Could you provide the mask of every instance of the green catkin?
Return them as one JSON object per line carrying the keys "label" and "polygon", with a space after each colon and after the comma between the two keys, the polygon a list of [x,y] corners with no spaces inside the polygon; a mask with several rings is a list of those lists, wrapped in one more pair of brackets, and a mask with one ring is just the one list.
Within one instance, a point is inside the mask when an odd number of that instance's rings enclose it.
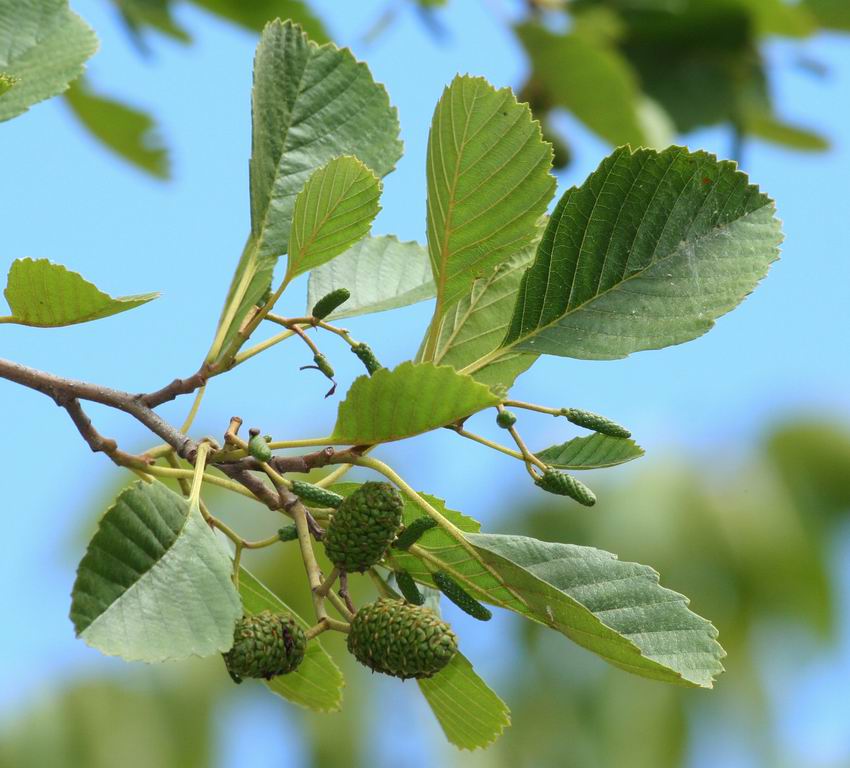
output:
{"label": "green catkin", "polygon": [[338,508],[345,497],[316,485],[300,480],[293,480],[291,488],[292,493],[315,506],[334,508]]}
{"label": "green catkin", "polygon": [[365,343],[361,342],[351,346],[351,350],[363,364],[369,374],[372,375],[383,367],[377,359],[369,345]]}
{"label": "green catkin", "polygon": [[338,288],[319,299],[314,306],[311,313],[314,318],[318,320],[322,320],[331,314],[350,298],[350,291],[345,288]]}
{"label": "green catkin", "polygon": [[577,426],[589,429],[612,437],[627,438],[631,437],[631,432],[620,425],[600,415],[591,412],[573,408],[562,408],[561,413],[569,421]]}
{"label": "green catkin", "polygon": [[402,530],[393,545],[396,549],[406,550],[418,541],[425,532],[437,526],[437,522],[432,518],[427,516],[422,516],[414,520]]}
{"label": "green catkin", "polygon": [[251,435],[248,445],[248,450],[251,456],[261,462],[267,462],[271,460],[273,455],[268,443],[264,437],[258,434]]}
{"label": "green catkin", "polygon": [[433,580],[442,593],[452,602],[469,615],[481,621],[489,621],[492,617],[492,612],[466,592],[460,584],[448,574],[442,571],[432,573]]}
{"label": "green catkin", "polygon": [[296,524],[292,523],[282,527],[278,531],[278,536],[281,542],[288,542],[296,540],[298,536]]}
{"label": "green catkin", "polygon": [[517,419],[516,415],[512,412],[507,410],[503,410],[498,412],[496,420],[498,426],[504,429],[508,429],[516,423]]}
{"label": "green catkin", "polygon": [[321,353],[314,355],[314,362],[316,366],[327,378],[332,379],[334,378],[335,374],[334,370],[327,359],[323,354]]}
{"label": "green catkin", "polygon": [[423,605],[424,599],[415,581],[407,571],[401,570],[394,572],[396,583],[401,593],[409,603],[419,606]]}
{"label": "green catkin", "polygon": [[586,506],[593,506],[596,502],[596,496],[589,488],[571,475],[548,468],[541,477],[535,480],[536,484],[545,491],[558,495],[568,496]]}

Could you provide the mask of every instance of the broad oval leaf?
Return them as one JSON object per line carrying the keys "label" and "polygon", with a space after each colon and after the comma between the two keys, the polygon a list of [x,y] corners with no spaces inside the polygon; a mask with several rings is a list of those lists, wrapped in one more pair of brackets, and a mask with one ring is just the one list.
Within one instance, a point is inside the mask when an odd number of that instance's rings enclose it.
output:
{"label": "broad oval leaf", "polygon": [[529,537],[491,534],[466,534],[467,538],[484,560],[524,602],[523,614],[556,630],[620,668],[648,678],[710,688],[715,677],[723,671],[720,659],[726,654],[716,640],[717,632],[709,621],[688,610],[688,598],[660,586],[657,572],[647,566],[619,561],[616,556],[598,549],[568,544],[543,542]]}
{"label": "broad oval leaf", "polygon": [[232,562],[197,508],[159,482],[139,482],[124,490],[101,520],[80,564],[72,593],[71,618],[78,637],[101,652],[130,660],[157,662],[224,652],[232,646],[235,623],[243,612],[239,597],[231,581]]}
{"label": "broad oval leaf", "polygon": [[548,465],[559,468],[576,470],[602,468],[619,465],[638,458],[644,455],[644,450],[631,439],[595,433],[587,436],[577,437],[559,445],[553,446],[539,452],[535,455]]}
{"label": "broad oval leaf", "polygon": [[355,380],[339,407],[333,438],[341,443],[358,444],[372,444],[403,439],[453,423],[485,408],[494,406],[501,401],[489,388],[447,366],[436,366],[430,363],[406,362],[394,369],[380,369],[371,376],[362,376]]}
{"label": "broad oval leaf", "polygon": [[277,20],[265,26],[254,61],[252,154],[250,168],[251,235],[236,270],[219,325],[219,333],[208,358],[213,359],[232,341],[249,310],[261,299],[271,283],[273,270],[279,256],[288,251],[290,231],[296,197],[314,171],[336,157],[353,154],[381,178],[393,169],[402,152],[397,115],[383,86],[374,81],[366,64],[356,61],[349,49],[340,49],[329,43],[320,46],[309,40],[298,25]]}
{"label": "broad oval leaf", "polygon": [[136,167],[158,178],[165,179],[169,177],[169,155],[159,139],[154,119],[148,114],[115,100],[99,95],[92,91],[84,77],[80,77],[72,83],[65,95],[66,102],[80,122],[105,146]]}
{"label": "broad oval leaf", "polygon": [[296,198],[290,234],[287,280],[333,259],[354,243],[366,236],[379,209],[381,185],[374,173],[354,156],[344,156],[332,160],[312,174]]}
{"label": "broad oval leaf", "polygon": [[60,327],[100,319],[126,311],[142,305],[157,297],[159,293],[153,293],[113,298],[100,290],[77,273],[44,259],[35,260],[27,258],[14,261],[10,269],[4,294],[12,312],[12,316],[0,318],[0,322],[5,322],[38,327]]}
{"label": "broad oval leaf", "polygon": [[321,21],[310,9],[304,0],[252,0],[248,3],[243,0],[190,0],[195,4],[250,30],[261,32],[267,22],[275,18],[290,19],[299,24],[312,40],[325,43],[327,35]]}
{"label": "broad oval leaf", "polygon": [[347,288],[352,295],[338,310],[330,315],[331,320],[399,308],[431,298],[436,294],[427,249],[415,242],[401,242],[394,236],[377,236],[364,238],[332,261],[313,270],[309,277],[307,313],[320,298],[339,288]]}
{"label": "broad oval leaf", "polygon": [[[318,638],[309,640],[304,660],[293,672],[275,678],[265,683],[273,692],[294,703],[314,711],[322,712],[337,711],[341,706],[344,681],[342,673],[328,653],[323,648]],[[240,568],[239,589],[245,613],[254,614],[267,610],[292,614],[304,630],[310,626],[276,595],[245,569]]]}
{"label": "broad oval leaf", "polygon": [[462,653],[457,653],[446,667],[433,677],[418,681],[419,688],[440,724],[449,742],[459,748],[472,750],[485,747],[495,741],[510,724],[510,710],[502,699],[478,676],[469,660]]}
{"label": "broad oval leaf", "polygon": [[62,93],[71,81],[82,73],[85,61],[97,50],[98,42],[94,32],[83,20],[69,9],[67,0],[0,0],[0,71],[16,83],[0,100],[0,122],[10,119],[22,113],[36,103]]}
{"label": "broad oval leaf", "polygon": [[[527,104],[518,104],[509,88],[497,90],[481,77],[457,76],[445,90],[434,112],[427,151],[427,241],[437,292],[435,317],[438,321],[450,306],[468,294],[474,281],[527,245],[535,237],[537,220],[544,212],[554,192],[555,181],[550,172],[552,161],[552,146],[543,141],[539,123],[533,119]],[[426,349],[425,360],[431,360],[434,340]]]}
{"label": "broad oval leaf", "polygon": [[588,359],[616,359],[640,350],[660,348],[694,339],[709,330],[717,318],[734,308],[751,292],[777,257],[782,236],[773,202],[729,162],[721,162],[711,155],[674,146],[662,152],[622,147],[609,156],[581,187],[568,190],[556,207],[539,246],[536,259],[523,278],[512,323],[503,343],[503,348]]}

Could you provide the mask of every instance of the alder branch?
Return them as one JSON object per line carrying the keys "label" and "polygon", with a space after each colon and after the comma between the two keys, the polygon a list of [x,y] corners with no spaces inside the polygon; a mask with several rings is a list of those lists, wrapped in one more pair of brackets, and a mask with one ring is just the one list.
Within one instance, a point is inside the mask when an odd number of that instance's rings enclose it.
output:
{"label": "alder branch", "polygon": [[72,400],[82,400],[99,403],[122,411],[133,417],[166,442],[182,457],[192,462],[197,451],[197,444],[190,438],[169,424],[144,403],[144,395],[137,395],[103,386],[62,377],[26,366],[0,357],[0,377],[42,393],[50,397],[61,406]]}

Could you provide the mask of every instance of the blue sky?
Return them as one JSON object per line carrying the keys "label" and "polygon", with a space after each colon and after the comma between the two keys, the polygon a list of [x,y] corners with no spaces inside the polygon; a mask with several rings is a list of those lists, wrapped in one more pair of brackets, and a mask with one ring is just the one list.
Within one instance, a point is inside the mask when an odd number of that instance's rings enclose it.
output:
{"label": "blue sky", "polygon": [[[130,100],[157,115],[172,155],[174,179],[166,184],[151,180],[107,154],[78,126],[58,99],[4,125],[0,154],[3,231],[0,270],[20,256],[43,257],[66,264],[115,295],[160,290],[163,298],[143,308],[99,323],[49,331],[3,326],[3,356],[63,374],[133,390],[147,390],[195,369],[208,347],[227,286],[248,229],[247,163],[250,145],[249,93],[255,37],[187,7],[178,12],[196,38],[192,47],[155,37],[148,60],[136,54],[104,0],[80,0],[72,4],[99,32],[102,48],[89,65],[91,81],[100,91]],[[603,412],[629,425],[654,462],[673,450],[733,454],[752,442],[767,423],[794,409],[850,417],[850,354],[848,182],[850,166],[850,50],[846,38],[824,36],[801,46],[828,66],[831,75],[820,80],[792,66],[800,46],[778,42],[767,51],[775,71],[775,98],[781,115],[825,132],[835,145],[826,155],[795,154],[759,142],[748,145],[744,168],[776,201],[787,234],[782,257],[756,292],[706,336],[687,345],[609,363],[543,359],[517,383],[516,398],[555,405],[573,405]],[[4,484],[5,531],[19,541],[0,561],[2,611],[44,631],[0,640],[0,710],[60,677],[108,663],[74,640],[66,608],[80,541],[67,542],[90,517],[111,469],[105,458],[89,454],[64,416],[44,397],[0,382],[7,436],[7,480]],[[313,3],[340,44],[350,45],[386,86],[399,112],[407,154],[387,180],[375,231],[425,242],[425,146],[431,113],[444,85],[458,72],[482,75],[498,86],[520,86],[527,65],[495,9],[509,15],[511,3],[455,0],[442,16],[449,38],[441,45],[408,10],[373,46],[362,45],[363,34],[384,8],[384,0],[344,3],[323,0]],[[313,387],[301,347],[279,349],[212,383],[197,430],[220,435],[233,412],[283,438],[328,433],[337,401],[323,401]],[[528,487],[520,467],[443,434],[384,450],[414,485],[444,496],[456,507],[493,521]],[[395,313],[348,321],[349,328],[371,343],[387,365],[414,355],[431,307],[423,304]],[[609,150],[574,121],[564,118],[576,160],[559,179],[559,191],[584,179]],[[144,446],[145,434],[123,416],[93,408],[99,429],[133,449]],[[563,440],[563,424],[541,417],[525,430],[533,447]],[[687,137],[687,144],[727,155],[730,136],[718,129]],[[343,348],[333,348],[342,387],[360,372]],[[35,452],[48,440],[62,458],[44,477]],[[303,278],[289,291],[284,310],[302,311],[306,290]],[[473,502],[466,488],[469,475],[486,479],[488,491]],[[183,400],[162,410],[178,422],[189,405]],[[280,396],[256,396],[251,384],[259,380]]]}

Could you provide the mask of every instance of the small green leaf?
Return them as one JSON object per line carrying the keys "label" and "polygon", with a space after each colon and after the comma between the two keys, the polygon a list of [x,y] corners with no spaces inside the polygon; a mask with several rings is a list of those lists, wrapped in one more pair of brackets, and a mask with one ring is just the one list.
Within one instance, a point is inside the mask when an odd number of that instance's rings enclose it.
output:
{"label": "small green leaf", "polygon": [[719,317],[736,307],[754,288],[778,255],[782,234],[772,201],[729,162],[719,162],[714,156],[677,147],[663,151],[617,149],[581,187],[568,190],[557,205],[538,248],[537,257],[523,278],[512,323],[502,345],[504,349],[592,359],[616,359],[640,350],[659,348],[692,340],[708,331]]}
{"label": "small green leaf", "polygon": [[[297,669],[288,674],[279,676],[266,683],[271,690],[282,697],[299,705],[318,712],[337,711],[341,706],[344,681],[342,673],[316,637],[315,638],[309,641],[304,659]],[[254,615],[265,610],[290,613],[305,630],[309,627],[307,623],[250,573],[243,568],[240,570],[239,589],[245,613]]]}
{"label": "small green leaf", "polygon": [[355,157],[344,156],[334,159],[313,173],[296,197],[289,241],[289,255],[286,281],[330,261],[368,234],[373,220],[380,208],[381,183],[373,172]]}
{"label": "small green leaf", "polygon": [[[510,89],[497,90],[482,78],[457,76],[444,91],[434,113],[429,138],[427,158],[427,226],[428,248],[437,289],[437,303],[434,316],[438,322],[451,306],[469,294],[475,280],[522,249],[534,239],[538,222],[554,192],[555,182],[551,173],[552,147],[543,141],[539,124],[533,119],[527,104],[518,104]],[[432,360],[434,339],[426,348],[423,359]]]}
{"label": "small green leaf", "polygon": [[330,315],[331,320],[398,308],[432,298],[436,291],[426,248],[415,242],[401,242],[394,236],[365,237],[332,261],[324,264],[311,272],[308,287],[308,308],[323,296],[338,288],[347,288],[352,295],[341,308]]}
{"label": "small green leaf", "polygon": [[0,72],[16,81],[14,88],[5,93],[0,104],[0,122],[10,119],[22,113],[36,103],[62,93],[71,81],[82,73],[85,61],[96,51],[98,42],[94,33],[83,20],[69,9],[67,0],[0,0]]}
{"label": "small green leaf", "polygon": [[156,124],[150,115],[114,100],[95,94],[82,76],[72,83],[65,95],[66,101],[77,118],[98,140],[125,160],[156,177],[164,179],[169,177],[168,154],[162,145],[156,132]]}
{"label": "small green leaf", "polygon": [[477,675],[468,659],[458,652],[446,667],[430,679],[418,680],[419,687],[440,724],[448,740],[458,748],[472,750],[485,747],[495,741],[510,724],[510,712],[507,706],[493,690]]}
{"label": "small green leaf", "polygon": [[825,28],[846,31],[850,31],[850,5],[844,0],[802,0],[801,6],[813,13],[819,23]]}
{"label": "small green leaf", "polygon": [[719,660],[726,654],[716,640],[717,632],[710,622],[690,611],[686,597],[658,585],[658,573],[646,566],[620,561],[612,554],[589,547],[539,541],[528,537],[487,534],[467,534],[467,538],[486,563],[521,600],[523,605],[519,612],[558,631],[621,669],[652,679],[710,688],[715,677],[724,670]]}
{"label": "small green leaf", "polygon": [[0,322],[6,322],[38,327],[54,327],[70,325],[100,319],[132,309],[150,301],[160,294],[154,293],[114,298],[104,293],[77,273],[44,259],[36,260],[27,258],[14,261],[9,272],[5,296],[12,312],[12,316],[0,318]]}
{"label": "small green leaf", "polygon": [[382,368],[370,376],[360,376],[353,384],[339,408],[333,437],[340,442],[354,444],[371,444],[402,439],[448,425],[498,403],[499,399],[489,388],[468,376],[458,374],[453,368],[425,363],[418,364],[407,362],[392,370]]}
{"label": "small green leaf", "polygon": [[755,113],[748,116],[743,125],[747,133],[769,142],[803,151],[811,151],[816,152],[825,151],[830,148],[830,142],[820,134],[815,132],[783,121],[771,114]]}
{"label": "small green leaf", "polygon": [[102,519],[79,566],[72,594],[71,618],[78,637],[101,652],[131,660],[157,662],[224,652],[232,646],[234,627],[242,612],[239,597],[231,581],[232,562],[197,508],[159,482],[139,482],[124,490]]}
{"label": "small green leaf", "polygon": [[535,455],[545,463],[556,468],[575,470],[603,468],[619,465],[645,455],[643,449],[632,440],[597,433],[592,435],[574,438],[562,444],[550,447]]}
{"label": "small green leaf", "polygon": [[526,269],[533,259],[535,247],[530,245],[493,269],[488,276],[480,278],[473,284],[470,295],[464,297],[446,312],[441,328],[434,359],[434,363],[449,365],[460,371],[469,367],[475,379],[494,388],[509,389],[518,375],[528,369],[536,360],[539,355],[523,353],[504,354],[476,369],[477,365],[499,349],[512,317],[519,286]]}
{"label": "small green leaf", "polygon": [[402,151],[396,110],[391,106],[385,88],[374,81],[366,65],[355,60],[349,49],[340,49],[330,43],[320,46],[309,40],[298,25],[277,20],[266,25],[256,52],[254,68],[252,151],[250,177],[251,234],[233,278],[214,343],[207,359],[214,360],[233,340],[247,314],[268,290],[278,258],[289,250],[289,239],[296,197],[312,174],[337,156],[354,155],[380,178],[392,171]]}

